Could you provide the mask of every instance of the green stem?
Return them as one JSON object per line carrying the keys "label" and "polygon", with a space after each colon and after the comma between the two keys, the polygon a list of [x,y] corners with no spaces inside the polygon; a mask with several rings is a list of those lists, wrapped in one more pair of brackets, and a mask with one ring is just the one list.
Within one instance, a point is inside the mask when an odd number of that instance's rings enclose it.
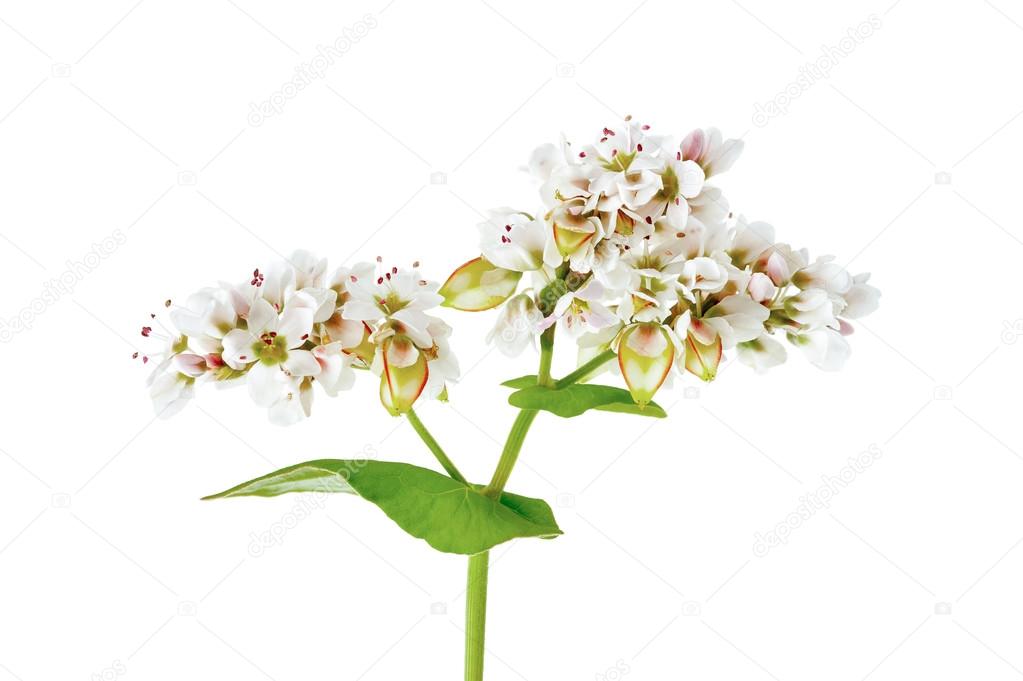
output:
{"label": "green stem", "polygon": [[409,408],[405,415],[413,428],[440,463],[450,477],[464,484],[468,484],[466,478],[463,476],[419,418],[413,409]]}
{"label": "green stem", "polygon": [[556,381],[554,386],[557,390],[573,384],[584,378],[610,361],[616,358],[616,354],[612,349],[607,349],[595,357],[562,378]]}
{"label": "green stem", "polygon": [[484,642],[489,562],[489,552],[487,551],[469,557],[466,599],[465,661],[465,681],[482,681],[485,649]]}
{"label": "green stem", "polygon": [[550,385],[552,381],[551,378],[551,370],[553,358],[553,349],[556,326],[552,325],[545,330],[541,335],[540,340],[541,355],[540,356],[540,364],[538,374],[538,385]]}
{"label": "green stem", "polygon": [[483,493],[495,499],[499,499],[515,465],[528,431],[537,415],[538,411],[534,409],[524,409],[519,412],[508,436],[500,459],[490,482],[484,489]]}
{"label": "green stem", "polygon": [[[483,681],[483,671],[487,590],[488,586],[489,551],[470,556],[469,561],[466,596],[465,663],[465,681]],[[538,410],[520,410],[510,430],[501,456],[490,483],[483,490],[483,494],[499,500],[514,467],[530,427],[538,414]],[[538,380],[539,385],[554,385],[551,375],[555,327],[553,326],[544,331],[540,338],[541,352]]]}

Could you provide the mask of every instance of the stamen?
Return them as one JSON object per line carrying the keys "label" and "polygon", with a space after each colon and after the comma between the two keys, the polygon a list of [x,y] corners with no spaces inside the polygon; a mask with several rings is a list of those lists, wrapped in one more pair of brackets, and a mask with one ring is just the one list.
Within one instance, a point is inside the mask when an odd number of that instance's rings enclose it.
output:
{"label": "stamen", "polygon": [[141,330],[141,335],[144,337],[148,337],[151,335],[152,331],[152,327],[147,326],[143,326]]}
{"label": "stamen", "polygon": [[642,144],[637,144],[636,149],[637,147],[637,151],[641,152],[643,151],[643,147]]}
{"label": "stamen", "polygon": [[653,222],[652,217],[650,216],[646,216],[645,221],[648,224],[652,224]]}
{"label": "stamen", "polygon": [[584,152],[579,152],[579,154],[578,154],[580,158],[584,158],[586,157],[586,153]]}

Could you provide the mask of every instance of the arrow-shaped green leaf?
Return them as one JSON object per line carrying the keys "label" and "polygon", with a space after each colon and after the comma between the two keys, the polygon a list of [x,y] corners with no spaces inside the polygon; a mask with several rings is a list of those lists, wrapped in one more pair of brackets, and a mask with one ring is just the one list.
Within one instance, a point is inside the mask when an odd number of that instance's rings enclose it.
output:
{"label": "arrow-shaped green leaf", "polygon": [[519,537],[551,538],[562,534],[549,506],[542,500],[504,493],[499,501],[483,495],[477,489],[431,470],[403,463],[366,460],[316,460],[285,468],[205,498],[214,499],[243,496],[271,497],[293,492],[323,492],[355,494],[375,504],[407,533],[424,540],[437,551],[470,555],[485,551],[500,543]]}
{"label": "arrow-shaped green leaf", "polygon": [[[610,386],[587,384],[573,384],[560,389],[549,387],[533,385],[518,390],[509,396],[509,404],[522,409],[536,409],[548,411],[564,418],[577,416],[591,409],[595,409],[663,418],[668,416],[660,406],[652,402],[643,407],[636,404],[627,390]],[[504,383],[510,387],[517,387],[526,382],[527,376]]]}

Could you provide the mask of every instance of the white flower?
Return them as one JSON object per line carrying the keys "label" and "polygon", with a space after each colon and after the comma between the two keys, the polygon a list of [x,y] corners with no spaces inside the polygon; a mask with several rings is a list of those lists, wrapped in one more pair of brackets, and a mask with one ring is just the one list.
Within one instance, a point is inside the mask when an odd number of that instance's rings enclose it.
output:
{"label": "white flower", "polygon": [[838,325],[834,312],[834,305],[827,292],[821,289],[807,289],[785,299],[783,304],[785,311],[791,319],[800,324],[813,327],[829,326],[834,327]]}
{"label": "white flower", "polygon": [[478,225],[481,237],[480,246],[483,254],[487,260],[498,267],[519,272],[533,271],[542,267],[544,259],[544,250],[548,236],[548,231],[542,219],[535,219],[527,214],[508,208],[490,210],[488,220]]}
{"label": "white flower", "polygon": [[155,413],[162,418],[168,418],[181,411],[190,399],[194,398],[194,379],[175,370],[162,369],[152,375],[150,385],[150,396],[152,400]]}
{"label": "white flower", "polygon": [[784,346],[766,333],[757,338],[749,341],[739,343],[736,347],[739,361],[754,369],[758,373],[763,373],[773,367],[784,363],[787,355]]}
{"label": "white flower", "polygon": [[825,371],[835,371],[841,369],[851,353],[851,348],[843,335],[835,329],[826,327],[803,332],[788,334],[788,340],[794,345],[800,348],[811,363]]}
{"label": "white flower", "polygon": [[493,343],[505,356],[512,357],[518,356],[526,347],[530,345],[537,334],[539,326],[543,318],[530,294],[522,293],[513,297],[502,307],[495,325],[486,338],[486,343]]}
{"label": "white flower", "polygon": [[866,316],[876,310],[879,305],[880,291],[867,283],[870,276],[869,272],[854,276],[852,287],[843,296],[845,305],[840,315],[848,318],[855,319]]}
{"label": "white flower", "polygon": [[561,328],[571,337],[577,337],[586,332],[595,332],[617,323],[618,319],[601,301],[605,288],[594,278],[590,278],[578,290],[565,293],[556,301],[553,313],[544,319],[539,325],[541,331],[560,321]]}
{"label": "white flower", "polygon": [[825,290],[830,294],[840,296],[849,291],[853,284],[853,277],[841,266],[834,262],[833,256],[820,257],[813,263],[797,271],[792,277],[792,283],[802,289],[816,288]]}
{"label": "white flower", "polygon": [[731,245],[728,250],[734,264],[741,267],[754,262],[766,250],[774,245],[775,235],[774,227],[765,222],[756,222],[748,223],[742,215],[737,221]]}
{"label": "white flower", "polygon": [[714,328],[722,339],[724,349],[730,349],[737,343],[750,341],[760,336],[764,331],[764,323],[769,317],[769,309],[745,295],[731,295],[723,299],[711,308],[703,317],[704,322]]}
{"label": "white flower", "polygon": [[376,267],[368,262],[354,267],[348,283],[349,300],[342,305],[342,317],[351,320],[370,322],[390,321],[387,326],[376,329],[380,341],[387,335],[395,333],[407,335],[421,348],[433,346],[433,340],[427,329],[432,318],[423,311],[438,306],[444,299],[437,292],[437,285],[420,278],[418,270],[403,270],[395,267],[382,273],[375,272]]}
{"label": "white flower", "polygon": [[287,381],[292,377],[314,376],[320,373],[321,367],[311,352],[300,348],[309,340],[313,321],[313,309],[300,306],[285,306],[283,313],[278,314],[270,304],[260,299],[253,303],[249,313],[247,330],[236,329],[225,335],[223,360],[233,369],[242,370],[251,365],[246,376],[250,396],[260,406],[271,407],[287,390]]}
{"label": "white flower", "polygon": [[748,282],[746,286],[746,290],[752,299],[758,302],[764,303],[772,301],[778,289],[767,275],[759,272],[756,272],[751,274]]}
{"label": "white flower", "polygon": [[326,393],[330,396],[336,396],[338,391],[351,389],[355,380],[355,373],[351,368],[353,360],[352,355],[346,353],[342,342],[337,341],[324,345],[317,346],[311,351],[315,359],[320,366],[320,370],[316,377],[316,382],[321,385]]}
{"label": "white flower", "polygon": [[680,147],[683,159],[696,161],[702,166],[708,178],[714,175],[727,171],[742,152],[745,143],[741,140],[735,139],[723,140],[721,132],[716,128],[711,127],[705,130],[699,129],[690,132],[683,141]]}
{"label": "white flower", "polygon": [[700,291],[708,293],[714,293],[723,289],[728,282],[729,272],[721,263],[711,257],[697,257],[686,261],[682,266],[681,277],[682,284],[690,291]]}

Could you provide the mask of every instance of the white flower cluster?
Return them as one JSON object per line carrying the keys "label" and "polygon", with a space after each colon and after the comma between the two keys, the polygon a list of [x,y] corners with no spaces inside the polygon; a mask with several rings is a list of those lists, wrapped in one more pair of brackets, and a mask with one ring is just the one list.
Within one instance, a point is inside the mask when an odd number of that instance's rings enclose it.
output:
{"label": "white flower cluster", "polygon": [[443,302],[436,285],[421,278],[417,262],[411,269],[385,268],[381,261],[339,268],[328,280],[326,276],[327,261],[302,250],[265,271],[256,268],[249,280],[239,285],[223,284],[198,291],[179,307],[168,300],[170,322],[164,325],[154,313],[141,335],[163,342],[160,352],[141,357],[145,364],[152,358],[157,365],[149,380],[156,413],[165,417],[177,412],[193,395],[195,383],[205,381],[224,386],[245,384],[254,403],[267,408],[272,422],[284,425],[295,423],[310,414],[315,382],[331,397],[353,385],[357,368],[379,375],[381,400],[392,413],[406,411],[421,394],[444,399],[446,383],[457,378],[459,368],[447,345],[451,327],[425,311]]}
{"label": "white flower cluster", "polygon": [[[592,146],[545,145],[533,151],[528,168],[541,183],[542,207],[533,214],[510,208],[496,209],[480,227],[482,256],[460,266],[441,287],[420,277],[417,262],[410,269],[388,268],[380,261],[339,268],[328,280],[325,261],[303,251],[265,271],[256,269],[246,283],[205,288],[170,310],[171,323],[160,332],[143,326],[142,336],[162,338],[164,345],[150,387],[158,414],[173,414],[191,397],[197,380],[229,385],[245,383],[254,402],[268,409],[272,422],[289,425],[309,415],[315,382],[330,396],[352,386],[357,368],[379,376],[381,402],[393,415],[408,412],[420,395],[446,400],[446,385],[460,373],[447,341],[451,327],[425,311],[440,305],[472,311],[502,308],[489,339],[508,355],[517,355],[539,335],[560,329],[578,342],[580,361],[603,365],[614,356],[636,403],[647,404],[675,368],[708,381],[715,377],[724,351],[734,351],[740,360],[761,372],[786,360],[786,349],[774,336],[783,336],[823,370],[839,369],[849,354],[850,321],[877,308],[880,292],[867,283],[869,274],[852,275],[828,256],[811,261],[807,252],[776,241],[772,226],[734,216],[720,191],[706,180],[729,169],[743,149],[741,140],[724,140],[717,129],[695,130],[678,143],[628,119],[619,129],[604,128]],[[518,293],[527,272],[531,285]]]}
{"label": "white flower cluster", "polygon": [[772,226],[734,217],[720,190],[706,181],[730,168],[743,149],[742,141],[723,138],[718,129],[694,130],[680,142],[651,133],[650,127],[627,119],[621,128],[604,128],[594,144],[578,147],[567,142],[539,147],[530,157],[529,170],[541,183],[542,208],[533,213],[507,208],[496,209],[480,227],[483,261],[492,265],[483,288],[495,294],[514,291],[521,273],[530,272],[532,287],[507,300],[490,338],[507,355],[517,355],[538,334],[555,324],[577,339],[584,357],[611,348],[618,352],[620,366],[637,402],[647,401],[674,366],[706,380],[713,380],[724,350],[734,350],[740,360],[761,372],[786,360],[786,350],[774,337],[781,334],[823,370],[838,369],[850,352],[845,337],[853,330],[847,320],[867,315],[878,306],[879,291],[867,283],[869,274],[852,275],[828,256],[811,261],[807,252],[776,241]]}

